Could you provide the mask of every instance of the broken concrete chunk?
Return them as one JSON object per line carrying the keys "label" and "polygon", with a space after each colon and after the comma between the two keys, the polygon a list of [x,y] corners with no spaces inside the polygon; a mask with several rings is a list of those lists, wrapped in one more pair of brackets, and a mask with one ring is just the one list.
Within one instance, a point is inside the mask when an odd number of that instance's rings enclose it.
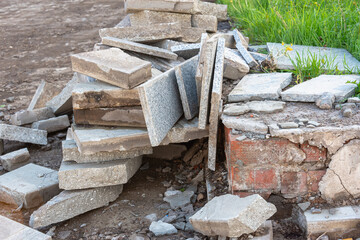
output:
{"label": "broken concrete chunk", "polygon": [[360,103],[360,98],[356,97],[350,97],[352,98],[348,98],[347,101],[349,103]]}
{"label": "broken concrete chunk", "polygon": [[0,201],[9,204],[20,206],[27,208],[31,208],[36,207],[44,203],[54,196],[60,192],[58,185],[58,176],[57,171],[30,163],[30,164],[24,166],[0,176]]}
{"label": "broken concrete chunk", "polygon": [[110,108],[128,106],[140,106],[140,100],[137,88],[131,89],[124,89],[105,83],[98,81],[95,82],[83,83],[77,85],[74,89],[72,93],[73,109],[83,109],[106,108]]}
{"label": "broken concrete chunk", "polygon": [[225,45],[225,41],[223,38],[219,38],[218,41],[216,55],[214,74],[211,93],[211,98],[210,105],[211,103],[209,121],[210,122],[209,129],[208,157],[208,168],[215,171],[217,147],[219,120],[220,112],[222,112],[222,108],[223,104],[222,99],[222,91],[223,79],[224,65]]}
{"label": "broken concrete chunk", "polygon": [[182,29],[180,23],[166,23],[162,24],[155,24],[150,27],[148,26],[127,27],[121,28],[108,28],[100,29],[99,33],[101,38],[107,37],[111,37],[121,39],[125,39],[130,41],[139,42],[151,42],[168,39],[177,39],[182,37]]}
{"label": "broken concrete chunk", "polygon": [[249,66],[251,68],[258,66],[258,64],[254,58],[252,56],[247,50],[247,49],[243,44],[242,38],[241,40],[240,37],[239,37],[241,33],[240,33],[235,29],[233,32],[235,41],[236,43],[236,47],[240,53],[241,55]]}
{"label": "broken concrete chunk", "polygon": [[191,19],[191,23],[192,27],[195,27],[204,29],[209,32],[216,32],[217,30],[218,20],[217,22],[217,17],[212,15],[192,15]]}
{"label": "broken concrete chunk", "polygon": [[29,162],[30,164],[30,155],[27,148],[24,148],[19,150],[0,156],[0,162],[3,168],[8,171],[11,171],[28,164]]}
{"label": "broken concrete chunk", "polygon": [[113,47],[117,47],[121,49],[145,54],[152,56],[160,57],[162,58],[175,60],[179,57],[176,54],[170,51],[160,48],[144,44],[134,42],[123,39],[120,39],[112,37],[103,37],[102,40],[102,44],[108,45]]}
{"label": "broken concrete chunk", "polygon": [[192,19],[190,14],[183,14],[168,12],[152,11],[147,10],[138,12],[135,13],[130,15],[130,18],[131,26],[150,26],[155,24],[174,23],[178,23],[183,27],[191,27],[192,25]]}
{"label": "broken concrete chunk", "polygon": [[193,57],[197,55],[199,53],[200,47],[200,43],[192,43],[188,44],[176,45],[171,47],[171,51],[178,55],[179,56],[185,58],[183,59],[188,59]]}
{"label": "broken concrete chunk", "polygon": [[149,155],[147,155],[147,157],[157,159],[169,160],[180,159],[185,152],[187,151],[187,147],[185,145],[179,144],[170,144],[168,145],[160,146],[153,148],[153,153]]}
{"label": "broken concrete chunk", "polygon": [[69,119],[67,115],[63,115],[63,116],[56,117],[44,120],[38,121],[33,123],[31,127],[34,129],[44,130],[50,133],[62,130],[68,128],[70,125]]}
{"label": "broken concrete chunk", "polygon": [[179,90],[177,85],[177,81],[175,73],[175,69],[172,69],[152,79],[139,87],[140,98],[150,139],[152,146],[158,146],[163,140],[171,129],[180,118],[183,112]]}
{"label": "broken concrete chunk", "polygon": [[224,77],[230,79],[235,80],[243,78],[250,70],[250,67],[240,55],[239,53],[232,50],[228,48],[225,48],[225,52],[224,73]]}
{"label": "broken concrete chunk", "polygon": [[211,3],[209,2],[198,1],[196,0],[195,3],[196,3],[194,8],[193,12],[198,13],[203,15],[207,15],[216,16],[219,21],[225,21],[228,19],[227,12],[227,5]]}
{"label": "broken concrete chunk", "polygon": [[156,235],[154,236],[160,236],[165,235],[176,234],[177,233],[177,229],[171,224],[163,222],[161,220],[157,222],[152,222],[149,228],[150,231]]}
{"label": "broken concrete chunk", "polygon": [[[231,32],[227,32],[225,33],[221,32],[217,32],[211,36],[211,39],[217,38],[221,38],[220,37],[225,39],[225,47],[228,48],[236,50],[237,53],[236,44],[233,33]],[[248,41],[248,38],[245,39]]]}
{"label": "broken concrete chunk", "polygon": [[46,106],[51,108],[53,112],[54,113],[58,115],[70,112],[72,111],[72,92],[76,85],[80,83],[87,82],[87,77],[79,73],[74,73],[73,78],[70,80],[59,94],[46,103]]}
{"label": "broken concrete chunk", "polygon": [[325,93],[329,93],[335,95],[336,99],[335,101],[338,102],[348,97],[352,96],[355,92],[356,85],[346,82],[360,81],[360,76],[354,75],[321,75],[321,76],[311,79],[293,87],[281,93],[282,100],[286,101],[305,102],[315,102],[319,98]]}
{"label": "broken concrete chunk", "polygon": [[299,124],[294,122],[285,122],[283,123],[278,123],[279,127],[283,129],[287,129],[298,128],[299,126]]}
{"label": "broken concrete chunk", "polygon": [[239,130],[246,132],[251,132],[261,134],[267,134],[268,132],[268,126],[263,122],[256,120],[254,120],[245,118],[229,117],[231,116],[222,115],[222,121],[224,125],[228,128]]}
{"label": "broken concrete chunk", "polygon": [[131,26],[130,17],[133,14],[128,14],[114,27],[120,28],[125,27],[129,27]]}
{"label": "broken concrete chunk", "polygon": [[172,47],[180,45],[185,45],[185,43],[178,41],[177,41],[166,39],[167,40],[162,40],[154,43],[151,45],[168,50],[171,50]]}
{"label": "broken concrete chunk", "polygon": [[275,100],[279,99],[281,91],[291,83],[292,79],[292,73],[267,73],[263,74],[250,74],[246,75],[232,91],[228,96],[228,102],[236,102],[254,100]]}
{"label": "broken concrete chunk", "polygon": [[129,55],[125,53],[122,50],[115,48],[105,50],[95,51],[77,54],[71,56],[72,65],[73,71],[79,72],[102,81],[127,89],[130,89],[150,79],[152,75],[151,70],[151,63]]}
{"label": "broken concrete chunk", "polygon": [[51,236],[47,235],[43,233],[28,227],[17,222],[0,215],[0,239],[7,240],[21,240],[25,239],[48,240],[52,240]]}
{"label": "broken concrete chunk", "polygon": [[175,72],[177,83],[179,89],[180,95],[181,100],[185,118],[189,120],[193,118],[198,114],[199,110],[198,98],[196,88],[195,73],[196,75],[196,68],[198,60],[198,56],[196,56],[186,61],[175,68]]}
{"label": "broken concrete chunk", "polygon": [[144,116],[141,106],[135,106],[133,107],[107,108],[84,109],[74,110],[74,119],[76,124],[94,125],[107,126],[142,127],[146,127]]}
{"label": "broken concrete chunk", "polygon": [[293,60],[296,65],[297,61],[297,54],[303,62],[313,58],[319,59],[328,59],[332,63],[324,64],[325,66],[329,65],[332,69],[323,69],[326,70],[333,70],[336,68],[340,71],[345,71],[349,70],[356,73],[360,66],[360,62],[350,54],[347,50],[343,49],[324,47],[316,47],[310,46],[294,45],[291,47],[293,50],[287,52],[286,57],[283,53],[284,46],[280,43],[267,43],[267,46],[270,53],[275,59],[275,63],[278,69],[295,69],[292,62]]}
{"label": "broken concrete chunk", "polygon": [[209,202],[199,211],[190,218],[190,222],[196,231],[198,231],[207,236],[214,236],[216,235],[232,237],[239,237],[243,234],[251,233],[255,231],[269,218],[278,211],[274,205],[266,202],[263,198],[256,194],[243,198],[233,195],[229,194],[214,198]]}
{"label": "broken concrete chunk", "polygon": [[333,200],[346,199],[350,197],[356,198],[360,197],[360,189],[358,185],[358,178],[360,175],[360,163],[359,159],[360,153],[360,140],[356,139],[352,140],[337,151],[335,155],[333,155],[327,171],[323,178],[319,184],[319,189],[323,197],[324,198],[329,201]]}
{"label": "broken concrete chunk", "polygon": [[106,162],[100,163],[80,163],[63,161],[59,170],[59,186],[61,189],[70,190],[83,189],[116,185],[125,184],[136,172],[140,168],[142,160],[142,156],[131,159],[125,159]]}
{"label": "broken concrete chunk", "polygon": [[42,145],[46,145],[47,143],[47,132],[43,130],[32,129],[4,124],[0,124],[0,139],[5,139],[15,141],[37,144]]}
{"label": "broken concrete chunk", "polygon": [[84,213],[100,207],[105,206],[114,201],[118,198],[122,191],[123,187],[121,184],[116,186],[104,187],[82,190],[68,191],[64,191],[50,200],[46,204],[42,206],[31,215],[29,225],[34,228],[39,228],[44,227],[49,225],[67,220]]}
{"label": "broken concrete chunk", "polygon": [[60,93],[61,89],[60,89],[56,86],[53,84],[48,83],[43,80],[42,80],[35,93],[27,109],[28,110],[30,111],[36,109],[45,107],[47,102]]}
{"label": "broken concrete chunk", "polygon": [[196,43],[200,42],[202,34],[206,32],[206,29],[200,28],[192,27],[190,28],[182,28],[181,32],[181,41],[191,43]]}
{"label": "broken concrete chunk", "polygon": [[184,207],[189,204],[190,204],[191,200],[191,198],[194,194],[194,192],[192,191],[186,191],[182,192],[180,191],[176,191],[176,193],[169,195],[164,197],[164,201],[169,203],[172,209],[176,209]]}
{"label": "broken concrete chunk", "polygon": [[195,4],[194,0],[176,0],[172,1],[160,0],[150,0],[152,1],[144,0],[126,0],[125,3],[125,8],[126,12],[135,12],[145,10],[160,11],[169,12],[190,13],[194,12],[193,11],[194,5]]}
{"label": "broken concrete chunk", "polygon": [[101,152],[126,151],[142,147],[150,147],[150,142],[148,133],[145,128],[133,128],[119,127],[115,128],[97,127],[85,127],[73,126],[73,132],[76,143],[81,154],[88,155]]}
{"label": "broken concrete chunk", "polygon": [[20,126],[21,125],[31,124],[32,123],[37,121],[55,117],[55,116],[51,109],[47,107],[43,107],[45,108],[41,108],[33,110],[22,110],[17,112],[13,115],[11,117],[11,124]]}
{"label": "broken concrete chunk", "polygon": [[280,112],[284,110],[286,104],[285,102],[277,101],[250,101],[252,102],[248,102],[247,105],[249,108],[251,112],[256,113],[265,113],[265,114],[269,113],[273,113]]}
{"label": "broken concrete chunk", "polygon": [[327,93],[323,93],[317,100],[316,98],[316,105],[321,109],[332,109],[333,105],[335,101],[335,95],[331,93],[325,92]]}
{"label": "broken concrete chunk", "polygon": [[246,50],[248,47],[248,42],[244,36],[239,30],[235,29],[234,28],[233,33],[234,39],[236,43],[241,43],[244,47]]}
{"label": "broken concrete chunk", "polygon": [[270,56],[265,54],[254,52],[250,52],[250,53],[255,60],[260,64],[265,61],[269,61],[271,60]]}

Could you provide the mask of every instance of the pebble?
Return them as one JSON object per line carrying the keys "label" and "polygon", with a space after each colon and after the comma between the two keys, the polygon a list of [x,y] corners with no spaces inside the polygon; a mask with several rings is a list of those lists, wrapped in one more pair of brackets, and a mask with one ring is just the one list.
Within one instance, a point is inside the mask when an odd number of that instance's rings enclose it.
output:
{"label": "pebble", "polygon": [[85,223],[83,224],[82,225],[81,223],[80,228],[86,227],[88,225]]}
{"label": "pebble", "polygon": [[10,97],[6,99],[6,102],[9,103],[13,103],[15,99],[14,97]]}
{"label": "pebble", "polygon": [[243,136],[239,136],[239,137],[235,139],[238,141],[242,141],[248,138],[244,135],[241,135]]}
{"label": "pebble", "polygon": [[172,169],[169,167],[164,167],[166,168],[162,169],[162,172],[165,173],[171,172]]}
{"label": "pebble", "polygon": [[284,123],[278,123],[278,126],[283,129],[287,129],[298,128],[299,126],[297,123],[293,122],[286,122]]}
{"label": "pebble", "polygon": [[145,219],[151,221],[149,222],[157,221],[157,214],[155,213],[151,213],[153,214],[150,214],[146,216],[145,215]]}
{"label": "pebble", "polygon": [[311,213],[314,214],[321,214],[322,210],[318,208],[311,208]]}
{"label": "pebble", "polygon": [[159,221],[157,222],[152,222],[149,228],[149,230],[155,234],[155,236],[159,236],[166,235],[175,234],[177,233],[177,229],[172,225],[167,223],[161,222],[163,221]]}
{"label": "pebble", "polygon": [[308,124],[311,125],[316,126],[314,127],[319,127],[321,124],[315,121],[308,121]]}

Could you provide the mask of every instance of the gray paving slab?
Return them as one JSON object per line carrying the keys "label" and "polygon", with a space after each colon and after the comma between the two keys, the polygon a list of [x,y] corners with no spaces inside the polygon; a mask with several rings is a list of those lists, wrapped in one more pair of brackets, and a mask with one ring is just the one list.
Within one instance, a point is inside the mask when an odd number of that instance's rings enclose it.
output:
{"label": "gray paving slab", "polygon": [[189,120],[193,118],[198,114],[199,110],[198,98],[196,88],[196,84],[195,77],[197,64],[198,60],[198,56],[196,56],[175,67],[175,72],[180,95],[185,118]]}
{"label": "gray paving slab", "polygon": [[69,127],[70,125],[69,117],[66,115],[62,115],[62,116],[51,118],[44,120],[38,121],[33,123],[31,127],[33,129],[44,130],[50,133],[58,131],[63,130]]}
{"label": "gray paving slab", "polygon": [[0,124],[0,139],[4,139],[9,140],[16,141],[20,142],[37,144],[42,145],[46,145],[47,143],[47,132],[43,130],[32,129],[28,128],[4,124]]}
{"label": "gray paving slab", "polygon": [[278,100],[280,97],[281,91],[291,83],[292,79],[292,73],[266,73],[262,74],[250,74],[246,75],[230,93],[228,96],[228,102],[237,102],[253,100]]}

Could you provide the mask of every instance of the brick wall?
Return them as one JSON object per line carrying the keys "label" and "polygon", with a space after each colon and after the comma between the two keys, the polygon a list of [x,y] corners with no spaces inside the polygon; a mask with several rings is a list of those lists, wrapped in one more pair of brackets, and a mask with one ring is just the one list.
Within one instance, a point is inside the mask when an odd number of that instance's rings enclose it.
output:
{"label": "brick wall", "polygon": [[280,193],[285,197],[290,198],[309,194],[310,195],[318,191],[318,184],[322,177],[326,171],[326,149],[322,149],[306,144],[295,144],[285,139],[280,138],[258,139],[252,140],[248,139],[241,141],[235,140],[241,135],[231,134],[231,129],[225,128],[225,151],[229,175],[229,183],[231,192],[240,196],[246,196],[253,193],[258,193],[267,198],[272,193]]}

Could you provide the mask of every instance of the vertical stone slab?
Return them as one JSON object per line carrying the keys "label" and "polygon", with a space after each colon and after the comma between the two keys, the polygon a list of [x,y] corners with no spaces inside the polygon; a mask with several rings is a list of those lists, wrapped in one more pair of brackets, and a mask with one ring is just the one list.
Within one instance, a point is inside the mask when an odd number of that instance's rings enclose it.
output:
{"label": "vertical stone slab", "polygon": [[247,50],[243,43],[245,39],[241,38],[242,34],[238,32],[239,31],[235,29],[233,32],[234,38],[236,43],[236,47],[240,53],[241,55],[249,66],[250,67],[254,67],[258,66],[258,64],[254,58],[252,56]]}
{"label": "vertical stone slab", "polygon": [[205,33],[203,34],[202,34],[200,46],[199,57],[196,74],[195,76],[196,82],[197,92],[198,100],[200,103],[201,90],[201,86],[203,71],[204,65],[206,58],[206,43],[209,38],[209,35]]}
{"label": "vertical stone slab", "polygon": [[205,51],[207,56],[205,61],[204,64],[202,80],[201,85],[202,83],[201,90],[200,100],[199,117],[199,128],[201,129],[205,129],[208,122],[209,110],[210,91],[212,84],[213,73],[217,43],[217,39],[209,41],[205,44],[207,45]]}
{"label": "vertical stone slab", "polygon": [[139,89],[140,99],[143,110],[148,131],[150,140],[152,146],[158,146],[166,136],[170,130],[180,118],[182,116],[183,112],[180,95],[175,74],[175,70],[174,68],[154,78],[140,86]]}
{"label": "vertical stone slab", "polygon": [[38,108],[42,108],[45,107],[47,102],[60,93],[61,89],[60,89],[53,84],[48,83],[43,80],[42,80],[35,93],[27,109],[28,110],[30,111]]}
{"label": "vertical stone slab", "polygon": [[175,68],[176,77],[181,99],[184,112],[185,118],[189,120],[193,118],[198,114],[199,110],[198,98],[197,94],[195,77],[198,58],[198,56],[194,56],[196,57],[191,58]]}
{"label": "vertical stone slab", "polygon": [[225,41],[223,38],[219,38],[218,40],[216,56],[213,84],[211,96],[210,122],[209,132],[208,155],[208,168],[215,171],[216,160],[218,132],[219,112],[222,107],[222,89],[223,77],[224,65],[225,45]]}

